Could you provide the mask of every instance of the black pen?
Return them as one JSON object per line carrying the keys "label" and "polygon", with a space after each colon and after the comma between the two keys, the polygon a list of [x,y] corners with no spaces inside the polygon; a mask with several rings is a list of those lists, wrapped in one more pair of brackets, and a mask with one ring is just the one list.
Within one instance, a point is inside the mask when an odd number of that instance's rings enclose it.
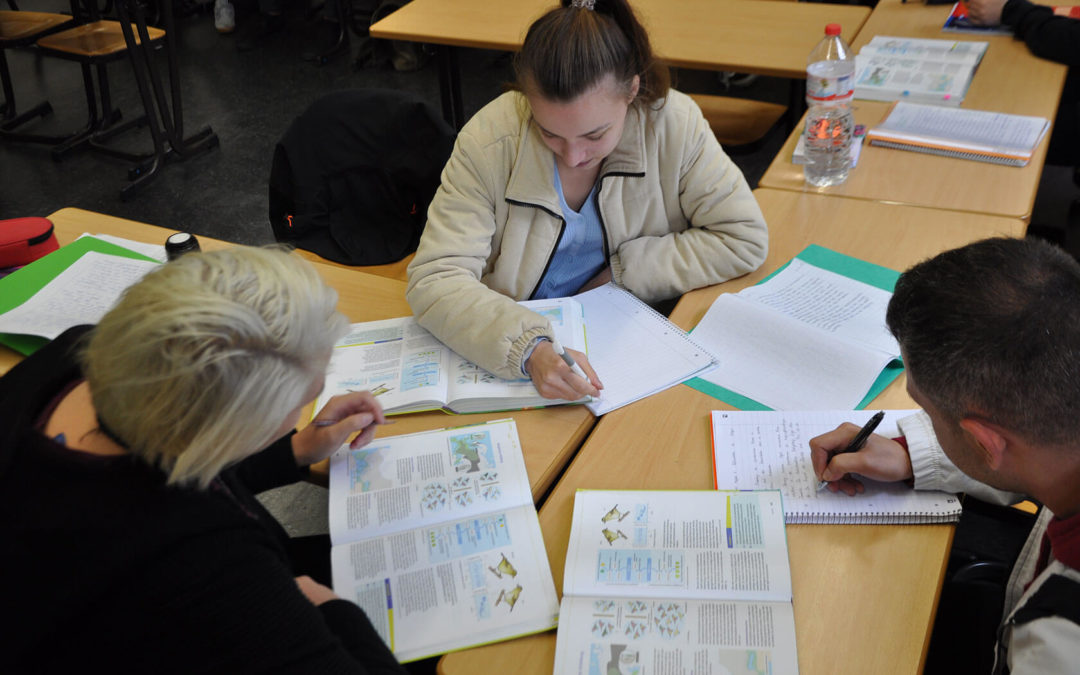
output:
{"label": "black pen", "polygon": [[[835,456],[839,454],[851,453],[860,450],[883,419],[885,414],[884,411],[880,411],[872,416],[866,424],[859,431],[846,448],[830,454],[829,461]],[[818,491],[824,489],[829,483],[829,481],[823,480],[819,482]]]}

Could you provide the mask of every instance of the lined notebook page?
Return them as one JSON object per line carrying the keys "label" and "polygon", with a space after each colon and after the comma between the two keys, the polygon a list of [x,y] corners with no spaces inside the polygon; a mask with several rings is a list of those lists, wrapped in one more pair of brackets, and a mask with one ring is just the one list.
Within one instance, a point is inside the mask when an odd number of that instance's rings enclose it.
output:
{"label": "lined notebook page", "polygon": [[[952,522],[958,519],[961,510],[959,500],[955,495],[934,491],[916,491],[902,483],[880,483],[863,479],[866,491],[853,497],[825,490],[819,492],[810,457],[809,440],[846,422],[862,425],[872,416],[872,411],[747,412],[742,411],[713,411],[712,426],[716,483],[717,489],[781,489],[787,523],[919,523]],[[889,438],[899,435],[896,421],[917,411],[911,410],[890,410],[876,432]]]}
{"label": "lined notebook page", "polygon": [[868,138],[888,140],[925,140],[943,148],[962,150],[973,150],[1029,157],[1049,127],[1049,121],[1040,117],[1012,115],[1003,113],[899,102],[880,125],[868,133]]}
{"label": "lined notebook page", "polygon": [[678,384],[714,366],[713,356],[693,342],[686,333],[624,289],[609,284],[573,297],[584,307],[589,360],[604,386],[601,397],[586,405],[594,414],[600,415]]}

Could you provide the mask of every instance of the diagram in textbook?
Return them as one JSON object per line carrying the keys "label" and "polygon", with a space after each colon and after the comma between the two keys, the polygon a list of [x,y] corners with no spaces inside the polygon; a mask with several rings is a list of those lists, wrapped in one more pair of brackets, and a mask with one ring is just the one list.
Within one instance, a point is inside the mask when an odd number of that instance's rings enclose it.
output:
{"label": "diagram in textbook", "polygon": [[629,616],[643,616],[647,614],[649,607],[647,602],[639,600],[631,600],[626,602],[625,607],[625,613]]}
{"label": "diagram in textbook", "polygon": [[652,617],[652,622],[656,631],[662,638],[670,640],[677,638],[685,630],[686,616],[686,609],[681,603],[673,602],[666,603],[656,603],[653,608]]}
{"label": "diagram in textbook", "polygon": [[[383,394],[387,393],[393,389],[392,387],[388,387],[386,383],[382,383],[372,388],[370,393],[374,396],[379,396]],[[355,391],[354,389],[349,391]]]}
{"label": "diagram in textbook", "polygon": [[350,451],[348,455],[348,472],[350,483],[350,492],[354,494],[392,487],[392,482],[381,474],[381,465],[386,453],[382,452],[386,446],[368,447],[362,449]]}
{"label": "diagram in textbook", "polygon": [[614,612],[616,604],[613,600],[600,599],[602,600],[594,600],[594,613],[603,614],[609,614]]}
{"label": "diagram in textbook", "polygon": [[715,652],[715,664],[723,675],[773,675],[773,665],[771,659],[771,653],[765,650],[755,650],[723,649]]}
{"label": "diagram in textbook", "polygon": [[602,618],[598,618],[592,623],[591,631],[595,636],[603,638],[607,637],[613,633],[616,629],[615,623],[608,619]]}
{"label": "diagram in textbook", "polygon": [[630,649],[624,644],[603,644],[593,643],[590,648],[588,671],[588,675],[642,675],[643,671],[638,651]]}
{"label": "diagram in textbook", "polygon": [[501,488],[498,473],[493,471],[484,471],[478,479],[479,483],[481,496],[487,501],[497,501],[501,496]]}
{"label": "diagram in textbook", "polygon": [[603,528],[602,533],[609,545],[613,545],[615,541],[619,539],[627,539],[628,537],[620,530],[613,531],[607,528]]}
{"label": "diagram in textbook", "polygon": [[422,387],[439,385],[442,351],[437,349],[413,353],[405,359],[402,367],[401,388],[403,392]]}
{"label": "diagram in textbook", "polygon": [[456,378],[457,384],[487,384],[498,381],[497,377],[472,362],[462,358],[458,362],[453,372],[457,373]]}
{"label": "diagram in textbook", "polygon": [[431,512],[441,511],[447,506],[449,498],[449,492],[443,483],[434,482],[426,485],[422,488],[421,500],[421,504],[424,509]]}
{"label": "diagram in textbook", "polygon": [[601,519],[602,521],[606,523],[613,520],[620,522],[628,516],[630,512],[629,510],[622,512],[618,511],[616,503]]}
{"label": "diagram in textbook", "polygon": [[450,449],[451,463],[458,473],[472,473],[495,467],[494,447],[488,430],[480,430],[450,436],[448,440]]}
{"label": "diagram in textbook", "polygon": [[497,577],[501,579],[505,575],[512,578],[517,576],[517,571],[504,554],[500,554],[501,558],[500,562],[494,567],[489,566],[488,569]]}
{"label": "diagram in textbook", "polygon": [[648,625],[646,622],[636,619],[629,619],[624,622],[623,632],[625,636],[633,640],[640,639],[648,633]]}
{"label": "diagram in textbook", "polygon": [[519,599],[523,589],[521,585],[519,584],[509,591],[501,590],[495,604],[497,606],[501,604],[509,605],[508,606],[511,612]]}

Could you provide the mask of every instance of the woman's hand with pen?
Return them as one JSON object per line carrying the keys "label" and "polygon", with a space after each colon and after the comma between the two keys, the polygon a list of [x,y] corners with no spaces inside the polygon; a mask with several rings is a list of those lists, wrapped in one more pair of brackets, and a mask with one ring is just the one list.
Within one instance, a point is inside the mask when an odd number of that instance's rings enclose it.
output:
{"label": "woman's hand with pen", "polygon": [[810,439],[810,453],[815,474],[820,480],[829,481],[828,489],[833,492],[841,491],[850,496],[863,492],[864,486],[853,474],[880,481],[891,482],[912,479],[913,473],[910,458],[906,449],[898,442],[877,434],[872,434],[858,452],[842,453],[860,431],[860,426],[847,422],[834,430]]}
{"label": "woman's hand with pen", "polygon": [[599,397],[603,385],[589,363],[586,355],[575,350],[565,350],[573,362],[578,365],[587,377],[583,377],[574,371],[564,358],[558,354],[553,343],[548,341],[543,341],[536,346],[525,365],[526,369],[534,385],[543,397],[553,399],[577,400],[585,396]]}
{"label": "woman's hand with pen", "polygon": [[387,423],[380,404],[370,392],[362,391],[332,397],[316,416],[312,423],[306,426],[293,436],[292,445],[299,466],[307,466],[327,458],[341,446],[352,434],[359,432],[349,445],[354,449],[364,446],[373,439],[378,425]]}

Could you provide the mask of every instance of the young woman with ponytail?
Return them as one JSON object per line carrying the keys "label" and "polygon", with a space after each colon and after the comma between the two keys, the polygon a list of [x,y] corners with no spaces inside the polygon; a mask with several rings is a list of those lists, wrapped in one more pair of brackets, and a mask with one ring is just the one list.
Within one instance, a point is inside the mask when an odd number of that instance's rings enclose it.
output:
{"label": "young woman with ponytail", "polygon": [[613,280],[650,304],[750,272],[764,262],[768,230],[741,171],[725,154],[691,98],[669,88],[668,69],[655,60],[646,32],[625,0],[565,0],[531,25],[515,63],[515,88],[484,107],[462,130],[428,214],[427,226],[409,272],[408,300],[420,323],[460,354],[503,378],[530,376],[543,396],[571,400],[598,393],[603,384],[583,354],[572,352],[590,379],[575,374],[552,349],[552,329],[547,319],[516,304],[518,300],[572,295]]}

